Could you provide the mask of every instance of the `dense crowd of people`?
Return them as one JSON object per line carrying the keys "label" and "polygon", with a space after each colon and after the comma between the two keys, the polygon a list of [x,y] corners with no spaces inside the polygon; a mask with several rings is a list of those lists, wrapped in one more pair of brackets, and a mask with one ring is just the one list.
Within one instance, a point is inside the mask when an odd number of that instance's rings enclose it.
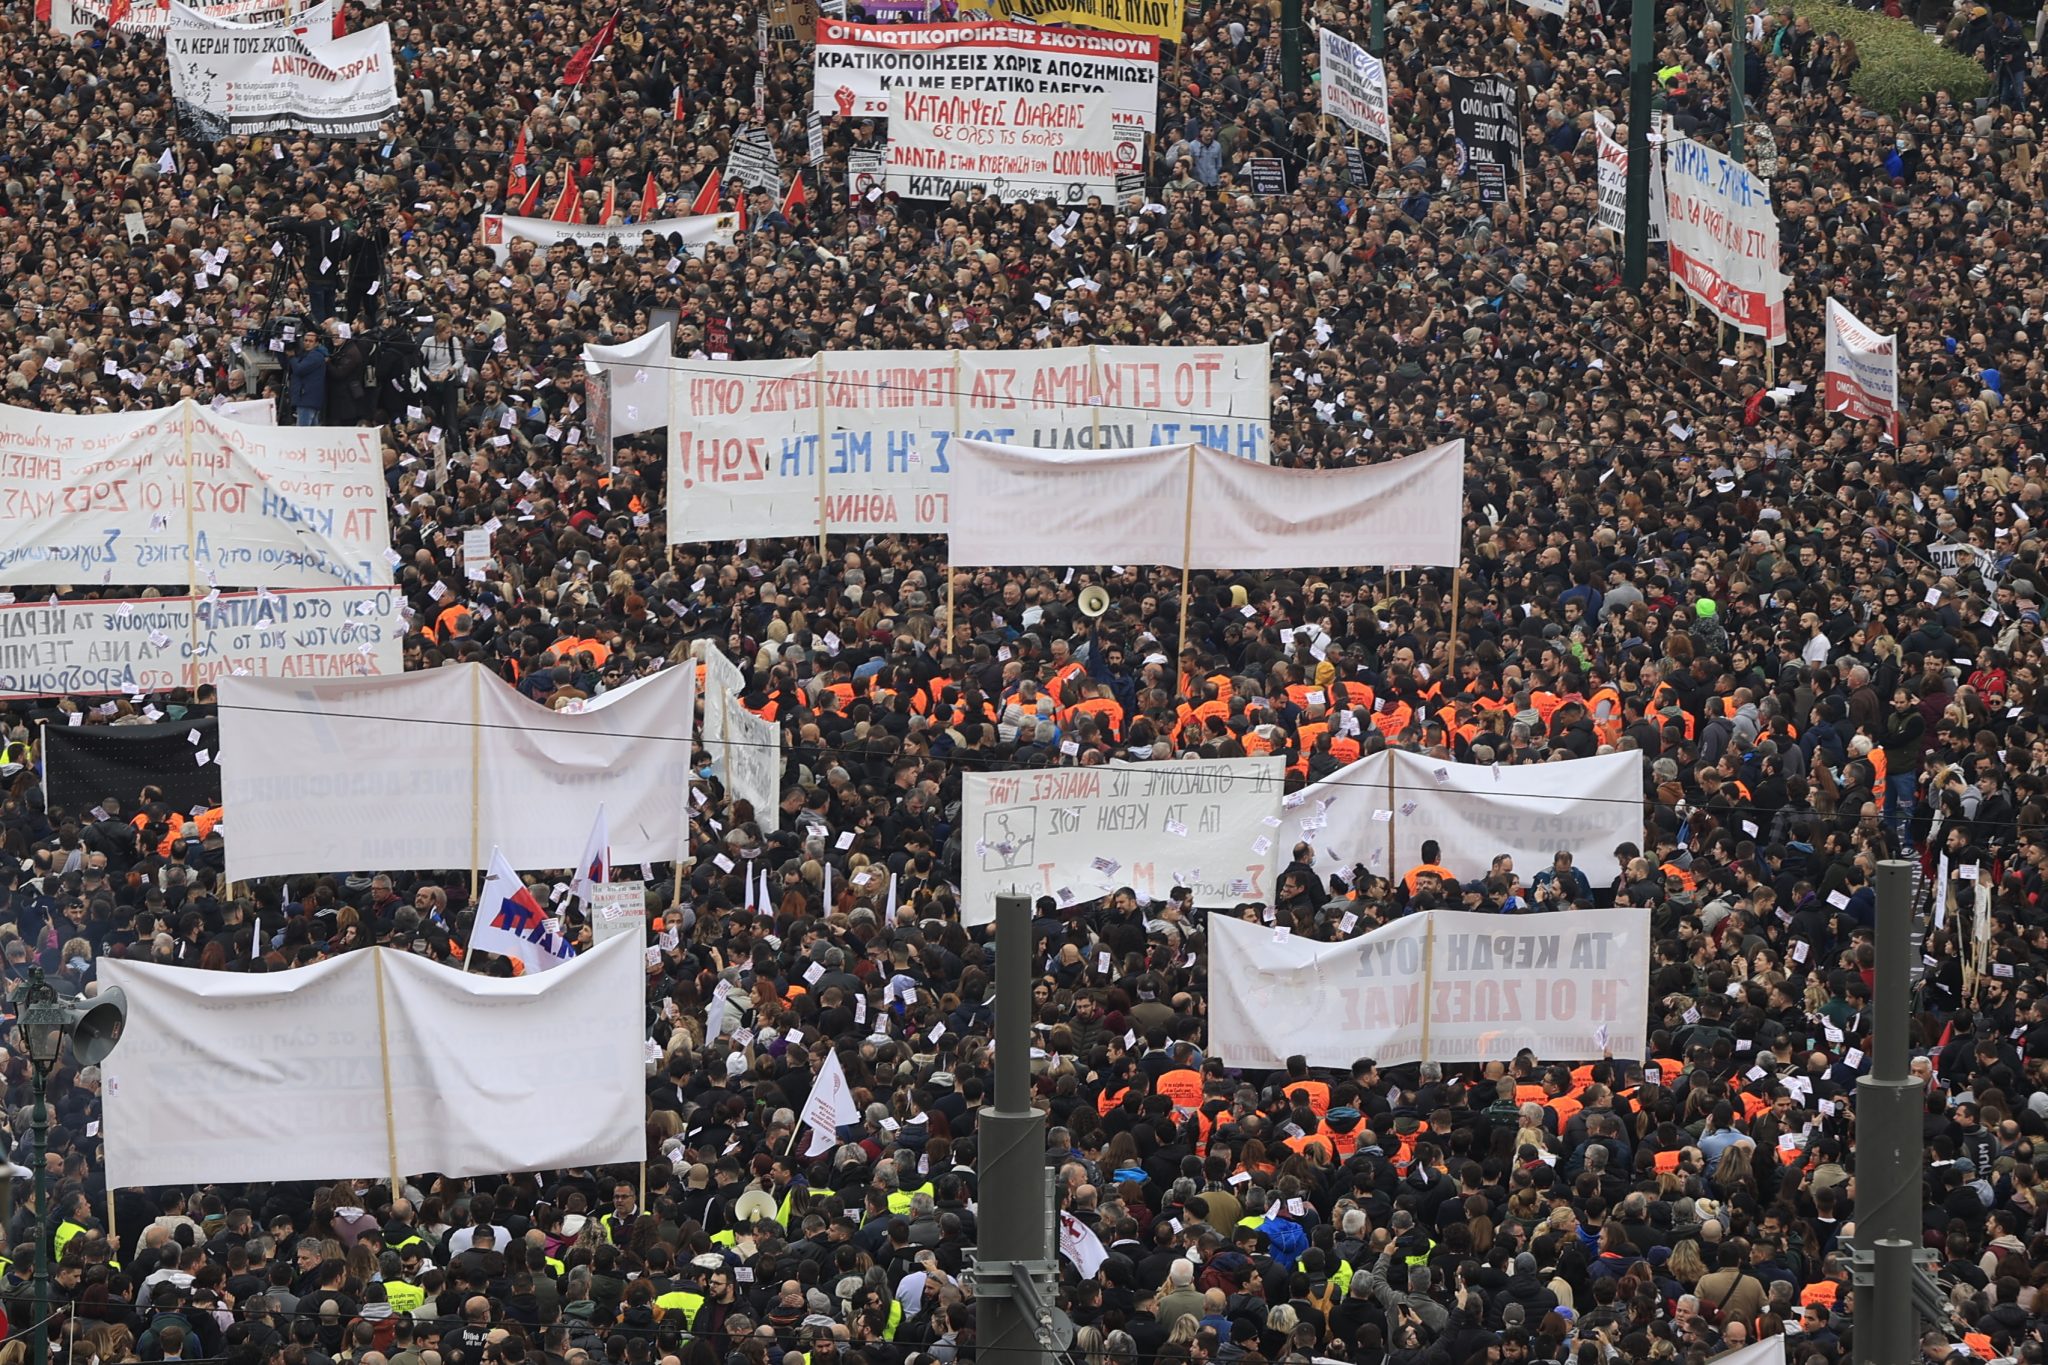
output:
{"label": "dense crowd of people", "polygon": [[[1924,1231],[1949,1313],[1918,1344],[1927,1362],[2040,1360],[2048,1209],[2038,1143],[2048,1132],[2048,754],[2042,650],[2044,215],[2029,105],[2044,77],[2030,12],[1917,13],[1997,75],[1995,99],[1874,108],[1855,92],[1860,57],[1818,1],[1758,9],[1742,47],[1753,114],[1773,141],[1791,341],[1771,358],[1668,288],[1623,289],[1619,243],[1595,229],[1597,115],[1625,116],[1628,4],[1575,5],[1565,17],[1467,0],[1392,5],[1387,46],[1394,143],[1362,150],[1282,80],[1277,13],[1242,0],[1195,4],[1167,59],[1145,199],[1081,210],[968,196],[945,204],[847,197],[847,153],[877,138],[870,122],[828,119],[823,160],[810,161],[808,50],[758,42],[758,5],[629,8],[585,83],[563,89],[561,69],[610,11],[572,0],[451,9],[396,0],[345,19],[392,24],[404,106],[379,138],[190,140],[174,123],[160,39],[93,26],[67,39],[19,5],[6,17],[0,266],[8,404],[77,413],[264,397],[289,421],[381,426],[413,669],[479,659],[549,706],[592,696],[714,641],[744,669],[747,705],[784,729],[783,803],[769,820],[706,780],[669,947],[650,971],[647,1169],[107,1192],[93,1068],[58,1069],[47,1211],[14,1182],[0,1365],[22,1365],[38,1331],[67,1365],[181,1359],[254,1365],[949,1364],[975,1357],[976,1114],[990,1100],[991,944],[959,923],[960,773],[983,768],[1280,752],[1300,785],[1386,745],[1505,765],[1634,749],[1645,754],[1644,835],[1612,885],[1452,849],[1430,873],[1362,864],[1333,876],[1304,848],[1266,908],[1297,934],[1336,940],[1417,910],[1642,906],[1655,937],[1650,1056],[1246,1073],[1207,1053],[1203,913],[1130,894],[1037,909],[1034,1079],[1062,1201],[1108,1254],[1061,1286],[1086,1365],[1506,1365],[1704,1359],[1778,1335],[1793,1360],[1837,1362],[1856,1350],[1854,1081],[1871,1050],[1875,862],[1921,858],[1935,898],[1912,1028],[1926,1090]],[[1181,654],[1177,572],[952,571],[944,542],[904,536],[666,546],[661,437],[623,442],[610,469],[588,433],[581,347],[640,335],[663,309],[678,315],[675,367],[854,348],[1267,342],[1276,462],[1326,468],[1467,440],[1467,556],[1457,610],[1445,572],[1195,574]],[[6,979],[39,965],[69,995],[93,990],[98,957],[272,973],[374,943],[457,960],[470,922],[468,872],[334,868],[278,885],[227,885],[216,831],[140,789],[52,809],[37,780],[36,721],[143,722],[132,698],[13,702],[0,814]],[[663,217],[683,213],[749,125],[765,126],[808,203],[757,190],[736,243],[688,255],[622,221],[615,245],[491,255],[479,219],[504,211],[520,132],[545,205],[572,171],[590,217],[655,178]],[[1492,71],[1524,87],[1526,188],[1491,207],[1452,175],[1447,74]],[[1816,404],[1824,297],[1901,339],[1904,419],[1895,434]],[[1719,142],[1728,121],[1724,19],[1682,0],[1659,11],[1660,105],[1678,131]],[[795,1115],[836,1050],[865,1115],[817,1160],[797,1155]],[[16,1161],[27,1160],[27,1060],[11,1038],[4,1060]],[[471,582],[457,558],[463,530],[499,518],[495,568]],[[56,1311],[38,1317],[28,1281],[39,1226],[50,1231]],[[1365,8],[1318,0],[1309,16],[1364,41]],[[1253,195],[1248,157],[1283,157],[1291,190]],[[179,719],[209,712],[205,691],[154,698]],[[769,913],[752,913],[744,871],[771,873]],[[121,587],[49,584],[19,595],[119,596]],[[1077,608],[1090,583],[1111,594],[1099,621]]]}

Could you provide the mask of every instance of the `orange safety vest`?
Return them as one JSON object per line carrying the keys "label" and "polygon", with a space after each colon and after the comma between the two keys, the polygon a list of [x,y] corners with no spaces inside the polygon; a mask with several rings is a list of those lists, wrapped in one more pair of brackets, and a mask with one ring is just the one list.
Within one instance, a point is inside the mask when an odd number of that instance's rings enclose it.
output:
{"label": "orange safety vest", "polygon": [[1375,712],[1372,723],[1390,740],[1397,739],[1407,728],[1413,718],[1413,709],[1406,701],[1396,700],[1383,711]]}
{"label": "orange safety vest", "polygon": [[1297,1154],[1308,1155],[1311,1147],[1316,1148],[1317,1156],[1312,1158],[1325,1165],[1331,1160],[1331,1145],[1327,1137],[1319,1132],[1285,1140],[1284,1145]]}
{"label": "orange safety vest", "polygon": [[1403,883],[1409,895],[1414,895],[1417,890],[1417,879],[1420,874],[1427,872],[1437,873],[1446,884],[1455,882],[1456,878],[1448,868],[1438,864],[1420,863],[1403,876]]}
{"label": "orange safety vest", "polygon": [[1202,1078],[1199,1072],[1186,1068],[1179,1068],[1162,1074],[1154,1083],[1155,1092],[1168,1097],[1177,1108],[1196,1110],[1200,1109],[1205,1093]]}
{"label": "orange safety vest", "polygon": [[1340,734],[1332,738],[1330,749],[1331,756],[1342,764],[1347,765],[1358,760],[1362,755],[1361,747],[1357,739],[1351,736]]}
{"label": "orange safety vest", "polygon": [[1242,737],[1240,742],[1247,756],[1260,756],[1273,753],[1277,747],[1273,741],[1254,730],[1248,730]]}
{"label": "orange safety vest", "polygon": [[1568,1095],[1561,1095],[1552,1098],[1546,1105],[1557,1117],[1558,1128],[1561,1133],[1571,1117],[1584,1108],[1580,1101]]}
{"label": "orange safety vest", "polygon": [[1128,1088],[1117,1090],[1113,1095],[1107,1092],[1098,1095],[1096,1103],[1099,1116],[1105,1116],[1120,1104]]}
{"label": "orange safety vest", "polygon": [[1605,745],[1617,742],[1622,732],[1623,711],[1621,698],[1617,689],[1610,685],[1597,689],[1590,700],[1589,707],[1596,735]]}
{"label": "orange safety vest", "polygon": [[1309,756],[1317,739],[1329,731],[1329,726],[1323,722],[1307,722],[1300,726],[1297,733],[1298,755],[1289,769],[1305,776],[1307,769]]}
{"label": "orange safety vest", "polygon": [[1800,1301],[1801,1305],[1818,1304],[1831,1310],[1837,1302],[1840,1286],[1835,1280],[1820,1280],[1806,1286],[1801,1292]]}
{"label": "orange safety vest", "polygon": [[929,708],[939,703],[945,689],[955,684],[951,678],[935,677],[929,682],[924,690],[914,693],[912,699],[912,708],[915,713],[921,715],[927,714]]}
{"label": "orange safety vest", "polygon": [[1320,1118],[1326,1114],[1329,1107],[1330,1092],[1327,1084],[1316,1080],[1304,1080],[1282,1083],[1282,1093],[1291,1097],[1298,1092],[1305,1093],[1312,1111]]}
{"label": "orange safety vest", "polygon": [[1542,1105],[1547,1098],[1547,1093],[1541,1084],[1518,1083],[1515,1088],[1515,1104],[1520,1105],[1532,1103]]}
{"label": "orange safety vest", "polygon": [[1680,1162],[1681,1151],[1673,1150],[1657,1152],[1654,1156],[1654,1170],[1658,1173],[1668,1173],[1677,1171]]}
{"label": "orange safety vest", "polygon": [[1112,698],[1097,697],[1075,704],[1071,709],[1071,713],[1077,715],[1086,714],[1098,717],[1098,722],[1113,742],[1120,739],[1124,715],[1123,707]]}
{"label": "orange safety vest", "polygon": [[1077,661],[1070,661],[1067,665],[1057,670],[1047,682],[1045,689],[1056,705],[1064,706],[1068,704],[1064,695],[1065,689],[1084,675],[1087,670]]}

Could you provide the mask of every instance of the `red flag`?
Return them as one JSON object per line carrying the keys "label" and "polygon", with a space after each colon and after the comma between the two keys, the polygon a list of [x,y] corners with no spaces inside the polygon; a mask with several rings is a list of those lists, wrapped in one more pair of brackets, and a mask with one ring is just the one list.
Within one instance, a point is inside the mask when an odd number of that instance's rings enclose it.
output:
{"label": "red flag", "polygon": [[514,149],[511,153],[506,195],[508,201],[524,198],[528,188],[527,165],[527,131],[523,125],[519,129]]}
{"label": "red flag", "polygon": [[519,205],[516,216],[531,218],[537,208],[543,185],[540,177],[535,177],[530,182],[527,190]]}
{"label": "red flag", "polygon": [[720,188],[721,174],[715,168],[696,196],[690,211],[692,215],[704,215],[717,213],[720,206]]}
{"label": "red flag", "polygon": [[736,233],[744,233],[748,231],[748,191],[747,187],[742,187],[736,197],[736,205],[737,221],[735,227]]}
{"label": "red flag", "polygon": [[808,195],[802,175],[800,171],[794,177],[779,211],[785,219],[793,221],[793,212],[796,208],[808,205]]}
{"label": "red flag", "polygon": [[638,220],[643,222],[652,220],[658,210],[659,191],[655,177],[650,170],[644,185],[638,212]]}
{"label": "red flag", "polygon": [[572,57],[564,68],[561,84],[570,88],[578,86],[587,78],[593,62],[614,37],[619,23],[620,12],[615,12],[606,22],[595,36],[586,42]]}
{"label": "red flag", "polygon": [[110,0],[108,11],[108,24],[110,31],[117,28],[129,15],[131,8],[131,0]]}
{"label": "red flag", "polygon": [[579,194],[573,164],[564,168],[564,184],[560,195],[550,215],[552,221],[567,223],[581,222]]}
{"label": "red flag", "polygon": [[617,210],[615,186],[609,179],[606,184],[605,194],[598,222],[600,226],[610,224]]}
{"label": "red flag", "polygon": [[685,97],[685,87],[680,83],[674,86],[672,101],[673,105],[673,117],[675,122],[682,123],[686,118]]}
{"label": "red flag", "polygon": [[333,15],[330,35],[332,39],[339,39],[346,36],[348,31],[345,9],[341,6],[337,6]]}

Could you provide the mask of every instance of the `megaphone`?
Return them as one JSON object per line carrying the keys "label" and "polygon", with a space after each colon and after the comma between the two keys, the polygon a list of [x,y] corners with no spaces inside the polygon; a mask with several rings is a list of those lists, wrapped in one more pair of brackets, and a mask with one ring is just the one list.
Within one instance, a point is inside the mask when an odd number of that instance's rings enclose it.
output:
{"label": "megaphone", "polygon": [[1110,595],[1102,586],[1092,584],[1083,588],[1077,597],[1077,605],[1082,614],[1090,618],[1099,618],[1107,612],[1111,603]]}
{"label": "megaphone", "polygon": [[117,987],[106,987],[89,999],[82,998],[65,1005],[74,1054],[80,1066],[96,1066],[109,1055],[119,1041],[128,1012],[124,992]]}

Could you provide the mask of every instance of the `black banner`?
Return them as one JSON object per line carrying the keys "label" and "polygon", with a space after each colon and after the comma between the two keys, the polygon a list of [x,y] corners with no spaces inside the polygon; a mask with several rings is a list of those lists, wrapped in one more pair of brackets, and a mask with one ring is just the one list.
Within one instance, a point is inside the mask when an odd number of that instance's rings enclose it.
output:
{"label": "black banner", "polygon": [[[1453,133],[1461,147],[1459,179],[1478,180],[1481,202],[1505,202],[1509,183],[1520,183],[1522,150],[1517,87],[1512,79],[1493,75],[1466,77],[1453,74],[1450,78]],[[1481,167],[1496,168],[1482,173]]]}
{"label": "black banner", "polygon": [[[162,788],[166,803],[174,810],[188,813],[195,806],[215,807],[221,803],[217,719],[209,718],[147,725],[79,726],[49,726],[46,730],[44,765],[46,797],[50,811],[82,815],[110,796],[119,800],[124,819],[136,811],[141,790],[146,784]],[[202,749],[209,759],[202,767],[197,758]]]}
{"label": "black banner", "polygon": [[1251,193],[1261,196],[1278,196],[1288,194],[1288,175],[1286,162],[1282,157],[1248,157],[1243,164],[1245,178]]}

